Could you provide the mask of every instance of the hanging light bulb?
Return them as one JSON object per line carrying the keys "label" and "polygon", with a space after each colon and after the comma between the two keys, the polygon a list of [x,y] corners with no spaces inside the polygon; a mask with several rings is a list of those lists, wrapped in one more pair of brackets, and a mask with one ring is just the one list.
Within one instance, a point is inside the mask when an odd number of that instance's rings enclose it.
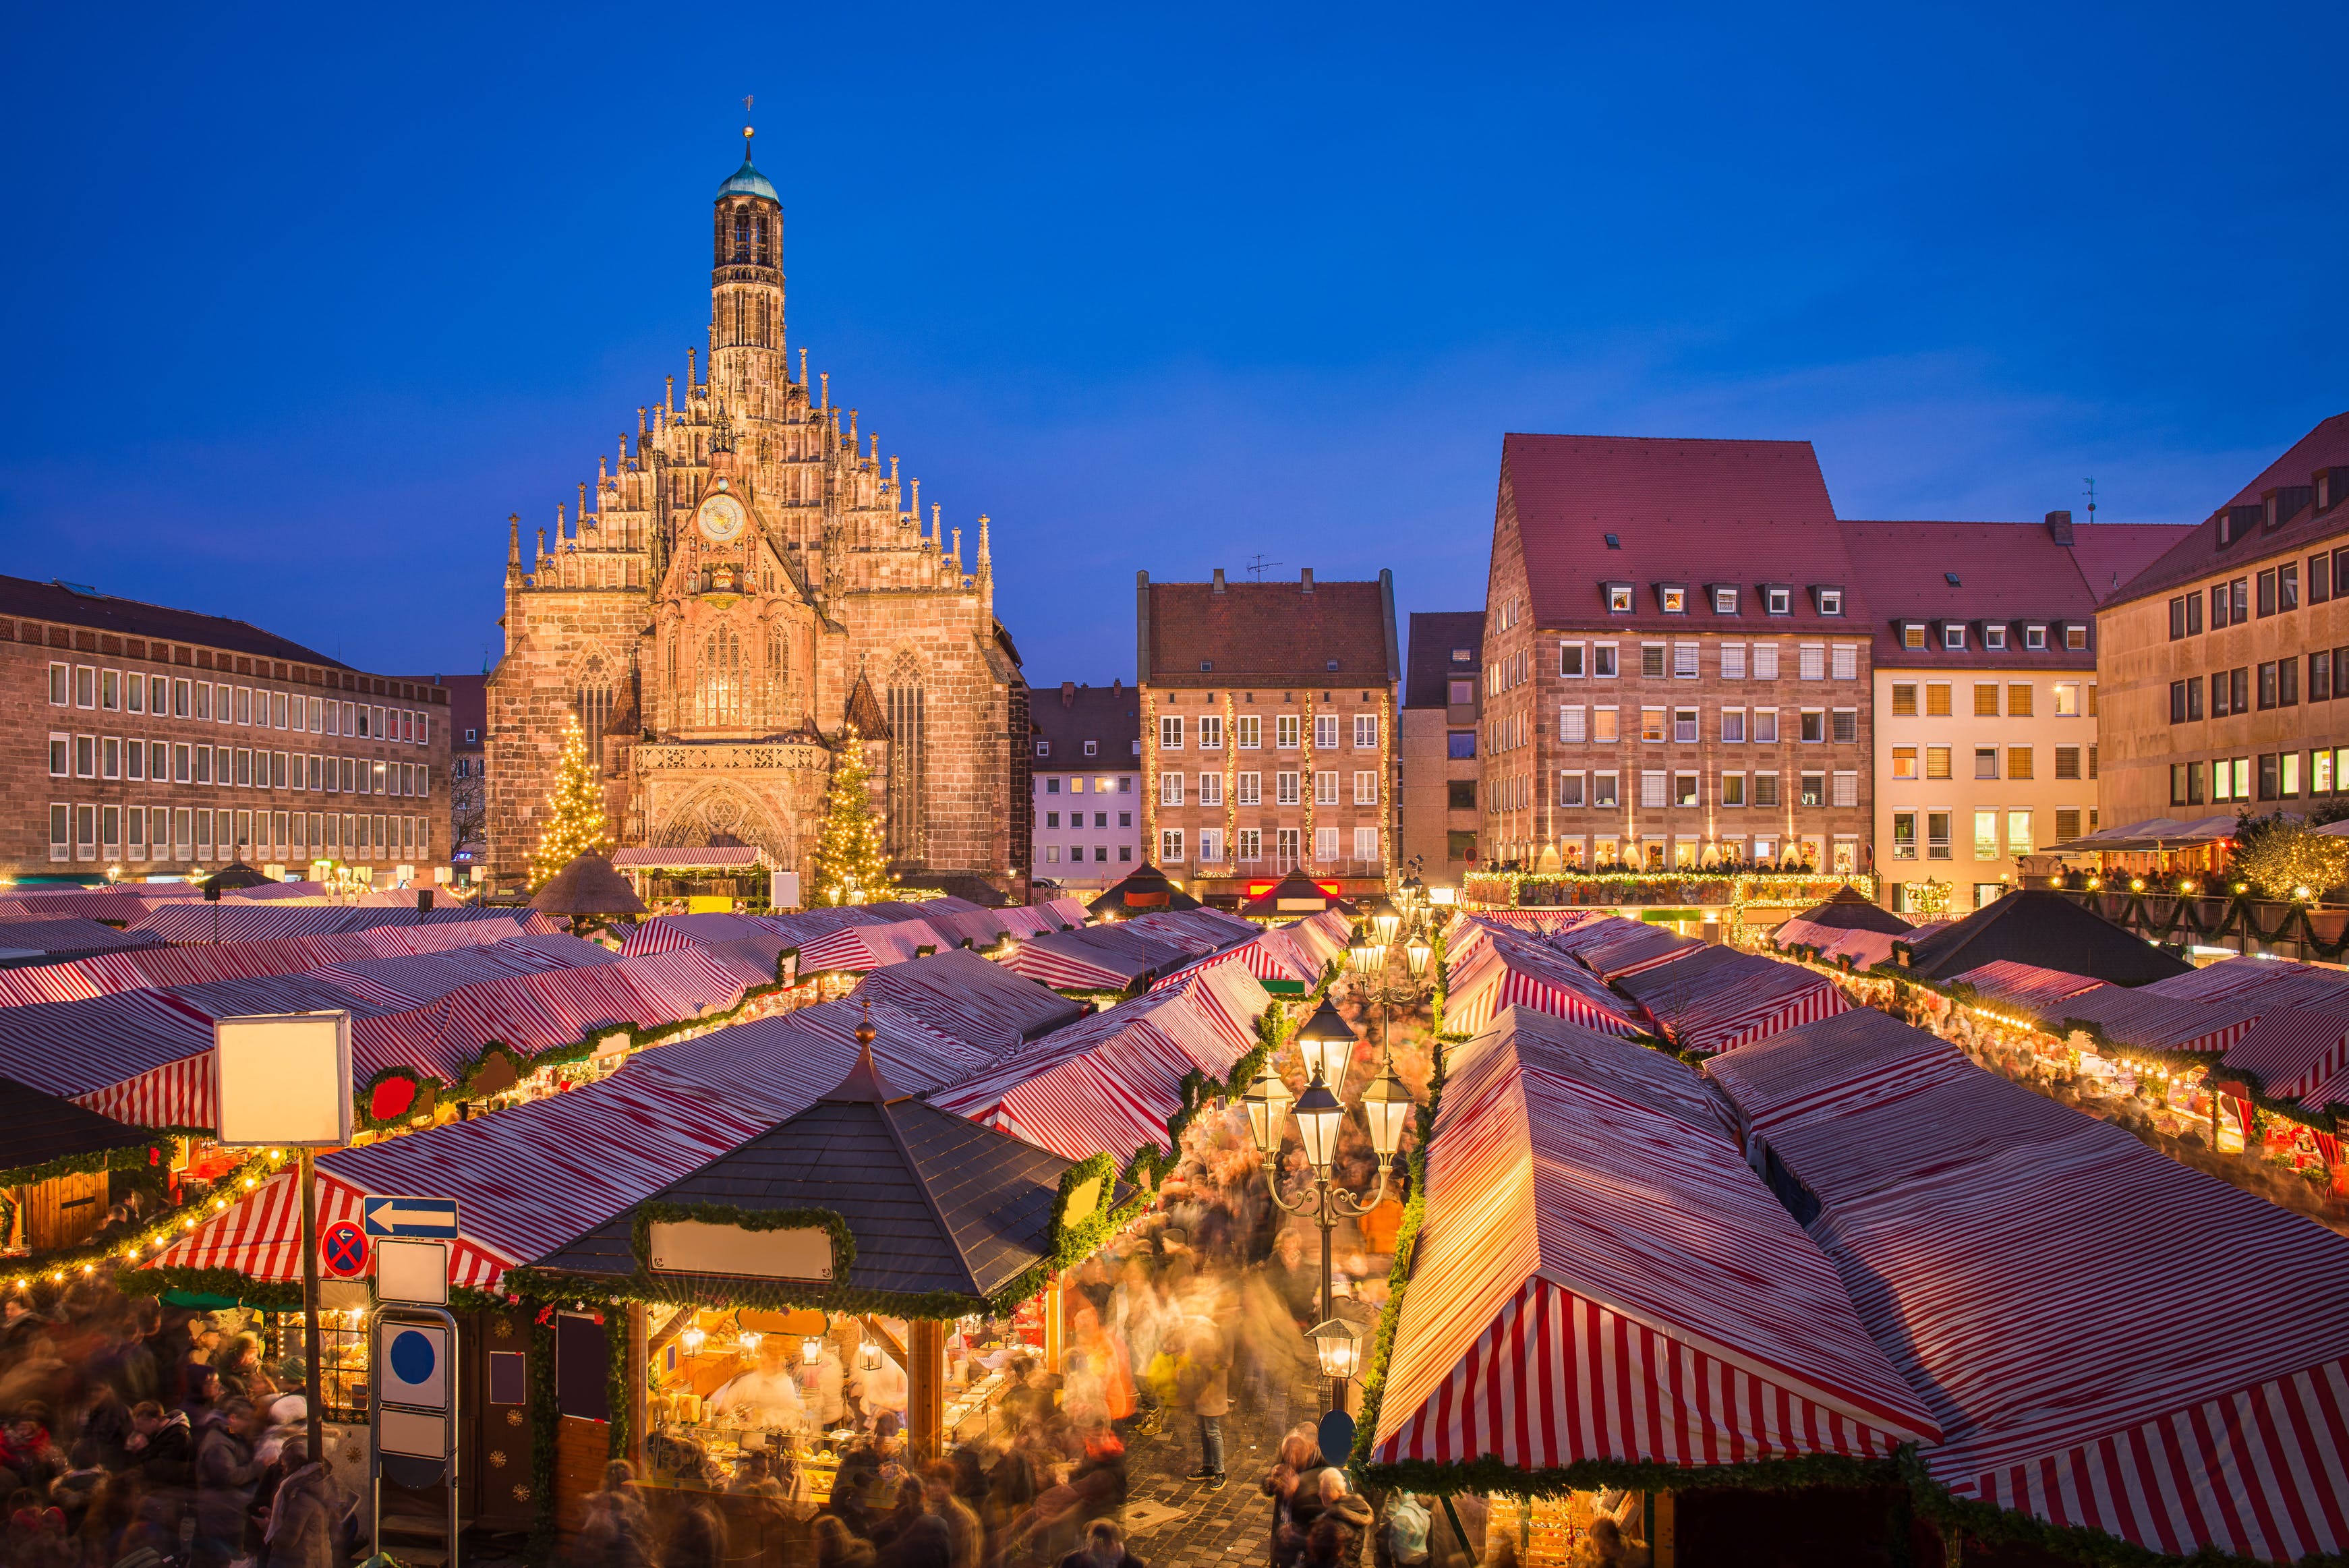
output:
{"label": "hanging light bulb", "polygon": [[875,1371],[881,1368],[882,1356],[880,1346],[868,1338],[861,1344],[860,1363],[864,1371]]}
{"label": "hanging light bulb", "polygon": [[742,1330],[739,1336],[740,1346],[745,1355],[753,1357],[757,1355],[764,1336],[758,1331]]}
{"label": "hanging light bulb", "polygon": [[698,1326],[691,1326],[684,1330],[678,1337],[685,1351],[688,1356],[698,1354],[706,1338],[706,1334]]}

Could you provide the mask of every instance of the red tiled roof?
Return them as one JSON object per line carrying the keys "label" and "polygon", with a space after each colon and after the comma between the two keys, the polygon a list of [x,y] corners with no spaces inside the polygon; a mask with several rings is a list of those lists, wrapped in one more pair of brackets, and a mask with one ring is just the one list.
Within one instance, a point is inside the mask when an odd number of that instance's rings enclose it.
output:
{"label": "red tiled roof", "polygon": [[1154,686],[1217,687],[1251,680],[1307,686],[1389,686],[1401,676],[1389,663],[1392,641],[1387,600],[1381,582],[1317,582],[1311,593],[1295,581],[1227,583],[1221,591],[1207,583],[1149,583],[1147,681]]}
{"label": "red tiled roof", "polygon": [[2073,552],[2077,568],[2100,603],[2122,593],[2133,579],[2186,537],[2190,524],[2105,524],[2075,527]]}
{"label": "red tiled roof", "polygon": [[[1821,630],[1866,621],[1826,485],[1810,443],[1796,441],[1658,438],[1511,433],[1504,438],[1500,503],[1514,506],[1524,547],[1532,612],[1537,626],[1599,625],[1638,628]],[[1757,586],[1766,583],[1795,586],[1793,615],[1766,619],[1757,604]],[[1692,614],[1667,616],[1658,610],[1654,583],[1686,583],[1692,591]],[[1716,583],[1741,588],[1740,617],[1716,617],[1702,585]],[[1624,580],[1637,586],[1634,614],[1608,614],[1601,584]],[[1820,618],[1807,590],[1816,584],[1846,588],[1846,615]]]}
{"label": "red tiled roof", "polygon": [[[2094,669],[2094,650],[2065,651],[2059,624],[2092,622],[2095,603],[2067,547],[2057,543],[2044,523],[1913,521],[1847,521],[1842,526],[1848,556],[1868,610],[1875,616],[1873,662],[1883,665],[1962,669],[2044,665],[2051,669]],[[2003,623],[2013,627],[2005,651],[1986,650],[1978,631],[1970,626],[1964,651],[1940,648],[1938,630],[1929,631],[1928,646],[1921,650],[1901,647],[1897,623],[1909,620]],[[2026,653],[2020,622],[2042,621],[2051,624],[2049,649]]]}
{"label": "red tiled roof", "polygon": [[[2349,510],[2337,496],[2333,506],[2319,516],[2307,505],[2272,531],[2255,525],[2227,548],[2218,546],[2218,517],[2223,506],[2184,534],[2179,542],[2106,601],[2112,603],[2144,597],[2218,572],[2240,570],[2252,562],[2290,556],[2349,531]],[[2308,485],[2314,469],[2349,466],[2349,411],[2323,419],[2235,495],[2225,505],[2256,504],[2268,489]]]}

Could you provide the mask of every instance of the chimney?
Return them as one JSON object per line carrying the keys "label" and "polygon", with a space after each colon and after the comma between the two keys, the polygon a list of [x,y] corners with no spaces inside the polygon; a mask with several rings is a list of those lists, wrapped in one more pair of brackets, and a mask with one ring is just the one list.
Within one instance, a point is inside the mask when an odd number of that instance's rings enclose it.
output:
{"label": "chimney", "polygon": [[2054,543],[2070,548],[2074,543],[2072,512],[2067,510],[2048,511],[2045,515],[2045,524]]}
{"label": "chimney", "polygon": [[1065,679],[1061,685],[1061,702],[1064,710],[1072,707],[1075,692],[1075,682]]}
{"label": "chimney", "polygon": [[1226,592],[1226,575],[1225,569],[1218,567],[1213,571],[1213,593],[1221,593]]}
{"label": "chimney", "polygon": [[1313,569],[1306,567],[1301,569],[1301,592],[1308,593],[1314,593]]}

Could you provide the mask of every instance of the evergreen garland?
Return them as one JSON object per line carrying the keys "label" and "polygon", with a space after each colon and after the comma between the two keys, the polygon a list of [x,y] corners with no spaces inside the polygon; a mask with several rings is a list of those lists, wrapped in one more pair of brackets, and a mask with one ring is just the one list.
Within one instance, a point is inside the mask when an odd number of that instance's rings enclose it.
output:
{"label": "evergreen garland", "polygon": [[575,716],[566,716],[556,782],[548,799],[549,815],[531,866],[531,886],[538,890],[583,853],[610,854],[614,843],[605,817],[602,789],[587,749],[586,738]]}
{"label": "evergreen garland", "polygon": [[881,820],[872,797],[870,769],[864,759],[861,735],[852,723],[837,748],[825,799],[823,823],[810,864],[806,899],[811,905],[874,903],[893,899],[900,892],[890,872]]}

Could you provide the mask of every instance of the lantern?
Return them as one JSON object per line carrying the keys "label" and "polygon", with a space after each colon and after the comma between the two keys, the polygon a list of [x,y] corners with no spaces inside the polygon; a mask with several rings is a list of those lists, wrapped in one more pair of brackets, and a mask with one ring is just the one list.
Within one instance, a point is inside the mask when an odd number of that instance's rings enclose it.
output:
{"label": "lantern", "polygon": [[1358,1375],[1361,1355],[1361,1335],[1353,1326],[1342,1320],[1332,1318],[1312,1327],[1309,1335],[1314,1345],[1322,1375],[1335,1380],[1348,1380]]}
{"label": "lantern", "polygon": [[1241,1101],[1247,1116],[1251,1137],[1261,1153],[1269,1156],[1278,1148],[1286,1131],[1286,1121],[1293,1098],[1278,1071],[1268,1062]]}
{"label": "lantern", "polygon": [[704,1331],[698,1326],[689,1326],[679,1335],[680,1343],[686,1354],[689,1356],[697,1355],[706,1338]]}
{"label": "lantern", "polygon": [[1356,1041],[1356,1035],[1326,995],[1319,1008],[1298,1032],[1297,1042],[1309,1078],[1318,1077],[1334,1088],[1342,1085]]}
{"label": "lantern", "polygon": [[1308,1161],[1318,1178],[1326,1178],[1334,1161],[1340,1129],[1344,1118],[1344,1107],[1324,1079],[1317,1077],[1293,1108]]}
{"label": "lantern", "polygon": [[1365,1089],[1361,1098],[1361,1108],[1373,1150],[1383,1160],[1392,1156],[1399,1147],[1406,1121],[1414,1108],[1409,1091],[1392,1071],[1391,1061],[1382,1062],[1380,1073]]}
{"label": "lantern", "polygon": [[1368,923],[1377,943],[1382,946],[1392,943],[1402,923],[1402,913],[1392,902],[1381,895],[1371,902],[1369,907]]}
{"label": "lantern", "polygon": [[1415,937],[1404,947],[1405,954],[1411,975],[1415,979],[1423,975],[1432,957],[1433,948],[1423,939]]}
{"label": "lantern", "polygon": [[1371,975],[1376,972],[1384,951],[1383,947],[1366,943],[1354,945],[1349,951],[1352,970],[1359,975]]}
{"label": "lantern", "polygon": [[882,1363],[882,1352],[877,1343],[868,1339],[863,1342],[860,1353],[860,1366],[867,1372],[879,1370]]}

